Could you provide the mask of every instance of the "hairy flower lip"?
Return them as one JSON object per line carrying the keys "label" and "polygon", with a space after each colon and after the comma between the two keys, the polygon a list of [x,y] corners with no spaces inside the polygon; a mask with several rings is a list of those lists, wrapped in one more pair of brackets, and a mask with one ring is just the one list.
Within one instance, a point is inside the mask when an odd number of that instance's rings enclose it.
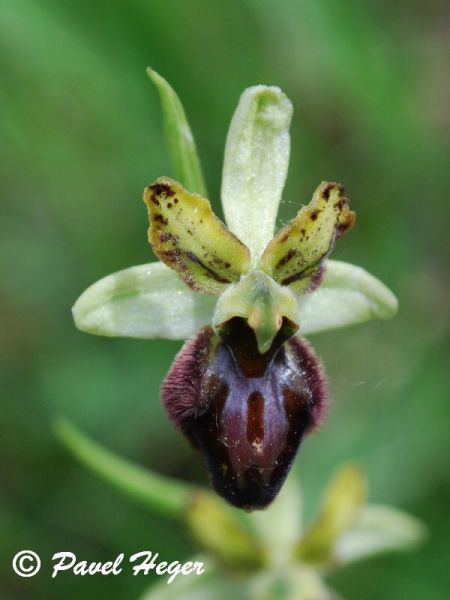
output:
{"label": "hairy flower lip", "polygon": [[[200,452],[208,465],[213,485],[217,492],[233,505],[251,510],[264,508],[275,498],[289,471],[304,436],[320,422],[327,404],[327,388],[321,363],[307,342],[294,336],[272,348],[265,356],[258,353],[255,339],[250,346],[254,357],[249,361],[247,352],[234,354],[230,346],[216,335],[211,328],[206,327],[188,341],[176,358],[162,386],[163,403],[170,418]],[[242,318],[232,322],[232,342],[236,343],[251,330]]]}

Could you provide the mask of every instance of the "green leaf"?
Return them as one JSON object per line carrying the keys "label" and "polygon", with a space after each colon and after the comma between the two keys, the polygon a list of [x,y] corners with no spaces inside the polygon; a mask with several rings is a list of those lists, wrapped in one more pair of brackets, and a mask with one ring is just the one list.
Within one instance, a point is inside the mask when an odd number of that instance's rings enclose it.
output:
{"label": "green leaf", "polygon": [[168,517],[175,518],[183,518],[188,504],[194,492],[194,488],[179,482],[151,472],[116,455],[90,439],[75,426],[65,419],[61,418],[55,422],[54,429],[57,436],[64,446],[83,464],[95,473],[131,498]]}
{"label": "green leaf", "polygon": [[231,283],[239,281],[241,275],[249,268],[250,256],[248,248],[233,235],[215,215],[208,200],[197,194],[191,194],[175,181],[166,177],[161,177],[144,190],[144,200],[147,205],[150,224],[148,235],[155,254],[168,266],[175,270],[188,286],[202,293],[219,294]]}
{"label": "green leaf", "polygon": [[365,558],[382,553],[393,551],[401,551],[413,549],[423,542],[426,537],[426,528],[419,520],[399,510],[387,506],[369,505],[362,508],[354,526],[337,539],[333,552],[334,559],[340,563],[346,563]]}
{"label": "green leaf", "polygon": [[355,220],[355,213],[349,209],[348,203],[343,186],[336,183],[322,182],[315,191],[311,202],[299,210],[295,218],[285,225],[269,243],[263,253],[260,263],[262,270],[275,279],[280,284],[288,287],[298,295],[311,291],[316,287],[322,273],[324,261],[332,251],[336,240],[352,226]]}
{"label": "green leaf", "polygon": [[238,236],[250,249],[254,265],[273,235],[278,209],[287,173],[290,150],[289,127],[293,110],[290,101],[278,87],[269,87],[261,85],[245,89],[232,119],[226,142],[221,194],[225,217],[230,230]]}
{"label": "green leaf", "polygon": [[396,314],[398,307],[398,301],[392,292],[381,282],[362,268],[343,262],[329,260],[323,281],[317,290],[298,299],[298,312],[299,334],[309,334],[359,323],[372,319],[389,319]]}
{"label": "green leaf", "polygon": [[159,92],[162,107],[166,140],[174,169],[175,177],[190,191],[206,196],[207,192],[199,159],[197,153],[194,139],[181,102],[176,93],[165,79],[149,67],[147,73]]}
{"label": "green leaf", "polygon": [[81,330],[95,335],[147,338],[186,339],[210,322],[214,311],[216,298],[195,293],[186,286],[175,272],[160,262],[132,267],[107,276],[93,284],[79,297],[72,310],[76,326]]}

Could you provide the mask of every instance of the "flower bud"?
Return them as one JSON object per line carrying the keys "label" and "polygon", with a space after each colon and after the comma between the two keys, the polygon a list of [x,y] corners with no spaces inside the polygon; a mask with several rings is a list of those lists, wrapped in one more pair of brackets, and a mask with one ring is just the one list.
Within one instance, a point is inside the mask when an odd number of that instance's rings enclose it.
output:
{"label": "flower bud", "polygon": [[259,353],[254,332],[243,318],[231,318],[218,337],[210,327],[204,328],[186,343],[176,358],[162,386],[162,398],[169,417],[203,455],[210,471],[213,485],[217,492],[233,505],[247,509],[264,508],[276,497],[292,464],[303,436],[317,425],[323,414],[327,399],[327,393],[321,363],[305,339],[292,336],[292,325],[286,317],[269,350],[263,354]]}

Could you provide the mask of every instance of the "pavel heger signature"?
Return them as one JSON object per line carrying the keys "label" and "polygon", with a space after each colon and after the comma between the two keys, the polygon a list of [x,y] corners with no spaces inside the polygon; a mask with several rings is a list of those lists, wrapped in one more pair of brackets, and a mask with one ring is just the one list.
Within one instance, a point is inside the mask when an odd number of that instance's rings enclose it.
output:
{"label": "pavel heger signature", "polygon": [[[204,563],[199,561],[181,563],[177,560],[169,563],[165,561],[158,561],[159,554],[148,551],[141,551],[130,556],[127,562],[133,565],[132,567],[133,575],[148,575],[150,571],[154,571],[158,576],[168,575],[167,583],[171,584],[178,575],[200,575],[205,572]],[[78,561],[76,555],[71,552],[59,552],[54,554],[52,558],[53,564],[52,578],[55,578],[59,573],[64,571],[83,576],[99,574],[104,576],[111,575],[118,575],[123,572],[125,558],[124,553],[119,554],[114,561],[103,562],[89,562],[84,560]]]}

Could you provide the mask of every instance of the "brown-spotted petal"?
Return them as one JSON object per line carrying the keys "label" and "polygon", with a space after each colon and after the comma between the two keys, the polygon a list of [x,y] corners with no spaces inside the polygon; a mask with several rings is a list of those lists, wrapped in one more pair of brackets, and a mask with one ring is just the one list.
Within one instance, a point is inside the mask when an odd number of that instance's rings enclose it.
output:
{"label": "brown-spotted petal", "polygon": [[324,261],[333,249],[336,240],[352,226],[355,220],[355,213],[349,209],[348,203],[343,186],[335,182],[330,183],[322,182],[316,190],[310,203],[299,211],[296,217],[285,226],[272,240],[267,246],[261,258],[261,268],[281,285],[288,285],[297,294],[312,291],[320,281],[322,274]]}
{"label": "brown-spotted petal", "polygon": [[208,200],[197,194],[191,194],[178,183],[166,177],[161,177],[144,190],[144,200],[147,205],[150,220],[149,239],[155,253],[165,264],[176,270],[188,286],[199,292],[218,295],[230,284],[239,280],[240,276],[248,269],[250,262],[250,254],[248,248],[234,236],[214,214]]}

